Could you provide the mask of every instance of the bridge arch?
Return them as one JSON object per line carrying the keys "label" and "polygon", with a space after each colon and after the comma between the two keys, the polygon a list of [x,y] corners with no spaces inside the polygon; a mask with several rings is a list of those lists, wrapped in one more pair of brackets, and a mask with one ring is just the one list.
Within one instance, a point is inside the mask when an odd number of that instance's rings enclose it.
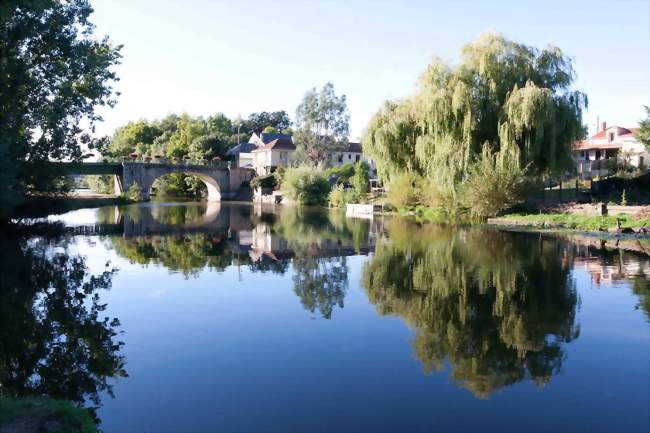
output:
{"label": "bridge arch", "polygon": [[127,192],[131,185],[138,183],[141,190],[141,199],[149,200],[151,188],[156,179],[172,173],[181,173],[197,177],[206,185],[208,193],[208,201],[219,201],[224,198],[230,198],[235,195],[241,186],[242,180],[250,180],[251,173],[240,173],[241,169],[231,169],[227,167],[218,165],[163,164],[123,163],[122,190]]}
{"label": "bridge arch", "polygon": [[217,179],[207,174],[188,170],[182,171],[172,171],[168,173],[165,173],[153,179],[152,180],[150,185],[147,186],[143,185],[142,186],[143,191],[146,187],[150,195],[152,187],[156,180],[168,175],[172,173],[180,173],[198,178],[206,186],[208,195],[207,196],[207,200],[210,202],[216,202],[221,201],[221,188],[219,184]]}

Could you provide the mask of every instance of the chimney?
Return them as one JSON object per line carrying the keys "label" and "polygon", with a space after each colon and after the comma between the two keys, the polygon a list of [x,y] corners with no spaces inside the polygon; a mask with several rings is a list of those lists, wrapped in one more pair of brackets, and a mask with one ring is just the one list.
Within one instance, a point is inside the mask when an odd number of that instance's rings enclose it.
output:
{"label": "chimney", "polygon": [[602,122],[601,127],[601,131],[602,131],[606,130],[606,126],[607,126],[606,122]]}

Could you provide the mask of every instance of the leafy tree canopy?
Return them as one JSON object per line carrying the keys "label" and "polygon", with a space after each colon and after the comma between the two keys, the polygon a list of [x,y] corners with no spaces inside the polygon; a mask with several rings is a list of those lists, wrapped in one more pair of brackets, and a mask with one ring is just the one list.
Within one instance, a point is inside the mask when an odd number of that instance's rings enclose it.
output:
{"label": "leafy tree canopy", "polygon": [[588,101],[584,94],[571,88],[575,76],[571,60],[556,47],[550,46],[542,50],[511,41],[499,34],[489,33],[462,48],[460,64],[451,67],[436,57],[422,74],[416,94],[404,100],[388,102],[371,120],[364,137],[364,149],[376,161],[379,174],[387,180],[403,171],[413,171],[436,183],[445,194],[455,196],[461,183],[467,178],[469,166],[482,156],[484,146],[502,166],[527,168],[532,175],[557,173],[571,166],[571,144],[584,136],[582,113]]}
{"label": "leafy tree canopy", "polygon": [[250,114],[247,120],[243,121],[241,130],[250,133],[254,132],[258,134],[264,131],[265,128],[270,127],[278,131],[281,131],[290,127],[292,123],[286,111],[282,110],[283,111],[268,112],[264,111]]}
{"label": "leafy tree canopy", "polygon": [[[94,25],[88,20],[93,10],[87,0],[42,0],[38,1],[18,0],[4,0],[0,6],[0,211],[6,212],[11,205],[17,201],[26,185],[26,173],[21,170],[19,162],[53,159],[79,159],[82,155],[82,146],[92,148],[100,143],[92,135],[95,123],[101,119],[96,110],[96,106],[113,106],[116,102],[112,85],[118,79],[112,68],[120,62],[120,46],[112,45],[107,38],[99,39],[94,37]],[[31,176],[49,177],[50,173],[41,171]],[[81,125],[90,125],[87,132]]]}
{"label": "leafy tree canopy", "polygon": [[327,82],[319,93],[314,87],[306,94],[296,111],[297,127],[295,138],[297,149],[297,158],[305,162],[316,163],[328,163],[331,159],[331,153],[341,150],[347,143],[347,138],[349,134],[349,116],[345,95],[336,96],[332,82]]}

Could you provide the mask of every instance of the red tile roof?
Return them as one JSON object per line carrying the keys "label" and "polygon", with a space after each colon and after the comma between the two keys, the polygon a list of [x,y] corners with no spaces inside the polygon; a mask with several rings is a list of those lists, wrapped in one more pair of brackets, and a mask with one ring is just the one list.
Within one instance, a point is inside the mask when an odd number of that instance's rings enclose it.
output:
{"label": "red tile roof", "polygon": [[600,131],[589,138],[589,139],[576,142],[573,147],[574,150],[601,149],[601,150],[608,149],[621,149],[624,143],[612,141],[614,142],[601,143],[599,144],[592,142],[596,140],[606,140],[612,129],[616,129],[616,134],[617,138],[629,138],[634,137],[638,134],[639,128],[625,128],[613,125],[605,129]]}
{"label": "red tile roof", "polygon": [[595,144],[588,140],[584,140],[575,143],[573,147],[574,150],[601,149],[599,150],[610,149],[618,149],[622,148],[623,144],[621,143],[612,142],[600,144]]}

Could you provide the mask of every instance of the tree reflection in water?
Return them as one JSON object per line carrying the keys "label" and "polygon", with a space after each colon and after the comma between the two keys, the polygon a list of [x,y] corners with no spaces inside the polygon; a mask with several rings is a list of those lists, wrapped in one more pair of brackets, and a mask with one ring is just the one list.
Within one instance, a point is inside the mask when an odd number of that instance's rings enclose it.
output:
{"label": "tree reflection in water", "polygon": [[100,302],[99,292],[110,288],[115,270],[108,267],[98,275],[90,275],[83,256],[70,254],[66,240],[59,237],[39,236],[26,239],[6,233],[0,239],[0,246],[4,256],[0,263],[0,373],[0,394],[7,396],[47,395],[53,398],[71,401],[81,406],[91,404],[89,408],[96,420],[95,409],[100,406],[100,394],[104,392],[112,396],[111,378],[126,376],[125,361],[120,353],[123,343],[116,340],[120,324],[119,320],[102,317],[107,305]]}
{"label": "tree reflection in water", "polygon": [[393,220],[388,227],[389,239],[378,242],[375,255],[364,267],[363,284],[370,300],[381,314],[394,314],[403,318],[416,332],[413,342],[413,350],[427,372],[443,369],[445,359],[450,364],[452,377],[480,398],[486,397],[499,388],[529,379],[541,387],[560,371],[565,355],[561,345],[579,336],[579,327],[574,323],[578,298],[570,275],[570,264],[563,263],[557,241],[542,239],[532,242],[533,237],[487,230],[448,230],[433,225],[422,226],[403,220]]}

